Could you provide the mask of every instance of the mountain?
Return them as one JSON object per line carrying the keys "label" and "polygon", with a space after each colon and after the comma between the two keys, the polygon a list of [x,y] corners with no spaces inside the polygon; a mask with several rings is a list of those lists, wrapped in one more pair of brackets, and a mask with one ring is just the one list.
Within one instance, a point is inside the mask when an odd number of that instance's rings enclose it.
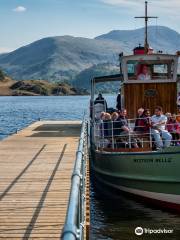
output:
{"label": "mountain", "polygon": [[[97,74],[97,69],[99,69],[102,75],[109,74],[118,63],[118,54],[122,51],[125,53],[131,53],[133,48],[137,46],[139,43],[143,44],[144,40],[144,28],[133,30],[115,30],[103,35],[98,36],[94,39],[68,36],[52,37],[42,39],[20,48],[10,53],[0,55],[0,67],[15,80],[45,79],[51,82],[65,81],[69,81],[74,84],[85,85],[83,81],[90,81],[91,77]],[[161,26],[151,26],[148,28],[149,44],[156,50],[163,50],[164,52],[173,53],[180,49],[180,34],[169,28]]]}
{"label": "mountain", "polygon": [[[73,86],[77,88],[80,86],[82,88],[90,90],[91,84],[91,80],[94,76],[99,77],[97,76],[108,75],[118,74],[119,72],[119,67],[116,66],[109,63],[105,63],[103,64],[93,65],[93,66],[79,73],[72,82]],[[98,84],[97,89],[99,89],[103,92],[111,92],[115,90],[117,84],[107,83],[105,84]]]}
{"label": "mountain", "polygon": [[117,56],[120,48],[118,43],[110,43],[103,40],[99,40],[75,37],[67,36],[61,37],[53,37],[42,39],[24,47],[18,49],[10,53],[0,56],[0,67],[6,71],[10,75],[15,79],[19,80],[28,79],[46,79],[50,81],[60,81],[68,80],[72,78],[81,71],[92,66],[92,65],[101,63],[109,61],[113,63],[117,62]]}
{"label": "mountain", "polygon": [[[176,51],[180,49],[180,34],[177,32],[167,27],[161,26],[149,26],[148,29],[148,40],[151,47],[156,51],[161,50],[165,52],[171,53],[175,53]],[[104,40],[122,43],[125,45],[127,45],[129,50],[131,51],[134,47],[144,43],[144,33],[145,29],[143,28],[139,28],[141,29],[131,30],[115,30],[110,32],[106,34],[101,35],[95,38],[95,39]]]}

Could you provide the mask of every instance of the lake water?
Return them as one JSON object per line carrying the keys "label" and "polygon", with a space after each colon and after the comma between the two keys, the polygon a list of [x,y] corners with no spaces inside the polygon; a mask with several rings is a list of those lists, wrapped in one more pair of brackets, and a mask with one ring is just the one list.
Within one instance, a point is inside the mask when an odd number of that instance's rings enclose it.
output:
{"label": "lake water", "polygon": [[71,96],[66,97],[62,96],[63,97],[0,97],[0,138],[3,138],[17,130],[21,129],[33,122],[39,119],[44,120],[69,120],[82,119],[84,113],[87,109],[88,103],[90,98],[86,96],[79,96],[81,97],[75,96],[71,97]]}
{"label": "lake water", "polygon": [[[92,176],[91,193],[91,230],[90,228],[91,235],[90,239],[109,240],[117,239],[115,240],[154,239],[171,239],[180,240],[180,215],[161,210],[157,208],[151,207],[139,202],[110,191],[101,191],[105,188],[95,182]],[[77,120],[82,119],[84,112],[88,110],[89,96],[64,96],[62,97],[0,97],[0,140],[17,131],[23,128],[31,123],[40,119],[45,120]],[[137,237],[134,233],[134,229],[139,226],[144,228],[159,229],[174,229],[174,234],[146,234]],[[115,97],[109,96],[105,96],[110,106],[115,106]]]}

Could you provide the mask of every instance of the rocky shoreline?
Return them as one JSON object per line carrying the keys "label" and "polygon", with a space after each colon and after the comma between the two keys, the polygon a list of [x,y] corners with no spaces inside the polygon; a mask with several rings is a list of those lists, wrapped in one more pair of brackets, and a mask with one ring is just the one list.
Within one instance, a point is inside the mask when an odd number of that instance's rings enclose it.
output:
{"label": "rocky shoreline", "polygon": [[51,83],[45,80],[29,80],[15,81],[11,79],[12,78],[5,76],[1,71],[0,73],[0,96],[55,96],[76,95],[88,95],[88,94],[87,90],[83,89],[77,89],[66,83]]}

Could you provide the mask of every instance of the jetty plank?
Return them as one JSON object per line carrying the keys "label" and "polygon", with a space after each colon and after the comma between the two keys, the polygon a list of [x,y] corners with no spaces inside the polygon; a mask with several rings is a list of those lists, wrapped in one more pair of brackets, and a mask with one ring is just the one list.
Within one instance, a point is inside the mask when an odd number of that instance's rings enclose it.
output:
{"label": "jetty plank", "polygon": [[65,219],[71,184],[71,175],[73,170],[80,133],[81,125],[81,121],[39,121],[29,126],[16,134],[11,136],[0,142],[0,239],[59,239],[61,234]]}

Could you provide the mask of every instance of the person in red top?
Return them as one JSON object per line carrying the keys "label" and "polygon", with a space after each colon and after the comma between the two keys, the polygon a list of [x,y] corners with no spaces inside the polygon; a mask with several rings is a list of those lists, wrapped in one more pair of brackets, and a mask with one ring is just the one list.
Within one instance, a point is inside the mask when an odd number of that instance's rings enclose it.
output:
{"label": "person in red top", "polygon": [[176,115],[175,114],[167,113],[166,114],[167,117],[166,130],[168,130],[169,133],[171,133],[173,142],[174,142],[174,145],[178,145],[179,144],[180,132],[180,128],[179,124],[176,119]]}
{"label": "person in red top", "polygon": [[143,115],[138,116],[138,117],[135,122],[135,126],[134,130],[135,132],[140,134],[149,133],[150,125],[151,127],[150,116],[150,111],[149,109],[145,109],[142,114]]}
{"label": "person in red top", "polygon": [[178,112],[176,116],[176,120],[179,124],[180,122],[180,109],[179,107]]}

